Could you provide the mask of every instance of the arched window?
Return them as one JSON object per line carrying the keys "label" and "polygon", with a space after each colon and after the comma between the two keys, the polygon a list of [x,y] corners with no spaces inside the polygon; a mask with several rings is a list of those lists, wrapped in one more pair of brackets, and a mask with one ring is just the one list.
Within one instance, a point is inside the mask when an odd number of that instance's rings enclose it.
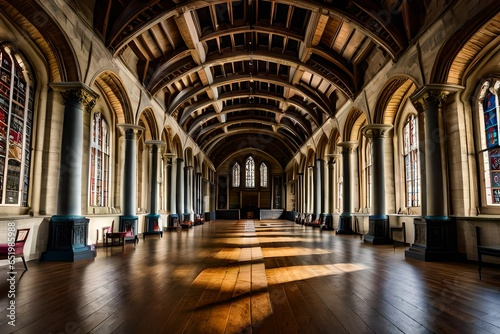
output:
{"label": "arched window", "polygon": [[105,120],[100,112],[95,112],[93,116],[92,129],[90,168],[90,205],[104,207],[108,206],[109,188],[110,174],[109,176],[110,167],[110,139],[109,128]]}
{"label": "arched window", "polygon": [[410,115],[407,120],[403,130],[403,150],[405,165],[406,202],[407,207],[416,207],[420,205],[420,184],[419,171],[418,148],[418,124],[417,119],[414,115]]}
{"label": "arched window", "polygon": [[478,103],[478,107],[480,112],[481,138],[480,142],[481,146],[480,151],[482,155],[482,162],[484,177],[484,188],[486,199],[486,204],[500,204],[500,147],[498,135],[499,135],[499,125],[498,121],[499,113],[498,93],[500,86],[500,80],[488,80],[483,83]]}
{"label": "arched window", "polygon": [[260,165],[260,186],[266,188],[268,187],[268,170],[267,166],[263,161]]}
{"label": "arched window", "polygon": [[1,46],[0,51],[0,176],[0,204],[7,204],[27,206],[28,198],[30,168],[31,154],[30,156],[33,118],[34,112],[34,87],[33,76],[23,59],[8,46]]}
{"label": "arched window", "polygon": [[371,141],[367,143],[365,151],[365,160],[366,164],[365,166],[365,170],[366,190],[365,188],[366,196],[366,204],[367,208],[371,208],[372,204],[372,199],[371,197],[372,191],[372,143]]}
{"label": "arched window", "polygon": [[255,164],[254,160],[251,156],[246,160],[245,167],[245,184],[247,188],[254,188],[255,186]]}
{"label": "arched window", "polygon": [[240,167],[239,163],[235,163],[233,166],[232,171],[232,187],[239,187],[240,185]]}

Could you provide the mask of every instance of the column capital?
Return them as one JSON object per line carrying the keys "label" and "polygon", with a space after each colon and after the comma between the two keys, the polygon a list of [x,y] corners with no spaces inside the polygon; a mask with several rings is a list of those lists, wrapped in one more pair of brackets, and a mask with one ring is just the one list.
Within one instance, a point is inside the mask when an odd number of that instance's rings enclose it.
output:
{"label": "column capital", "polygon": [[64,105],[72,104],[77,103],[83,105],[86,112],[90,113],[94,107],[99,96],[96,92],[93,91],[90,87],[85,84],[81,82],[61,82],[59,83],[54,83],[48,84],[51,88],[59,92],[62,96]]}
{"label": "column capital", "polygon": [[354,151],[358,146],[358,142],[356,141],[345,141],[338,143],[337,146],[342,147],[343,151],[342,149],[343,152],[346,151],[350,153],[353,153]]}
{"label": "column capital", "polygon": [[144,142],[146,143],[145,144],[152,149],[155,145],[158,148],[163,147],[165,144],[166,143],[160,140],[148,140]]}
{"label": "column capital", "polygon": [[429,84],[422,87],[410,96],[410,99],[414,105],[418,112],[423,112],[428,109],[429,104],[433,105],[441,109],[443,103],[449,94],[465,89],[463,86],[447,84]]}
{"label": "column capital", "polygon": [[[144,127],[138,125],[132,124],[123,123],[121,124],[117,124],[117,126],[120,131],[122,135],[138,135],[140,136],[145,129]],[[129,138],[132,139],[134,138]]]}
{"label": "column capital", "polygon": [[337,153],[328,153],[324,155],[327,159],[327,161],[328,165],[332,165],[336,163],[338,158],[342,157],[341,156],[341,154]]}
{"label": "column capital", "polygon": [[365,137],[370,139],[385,138],[390,136],[390,132],[393,128],[393,125],[387,124],[370,124],[365,126],[361,129],[362,133]]}

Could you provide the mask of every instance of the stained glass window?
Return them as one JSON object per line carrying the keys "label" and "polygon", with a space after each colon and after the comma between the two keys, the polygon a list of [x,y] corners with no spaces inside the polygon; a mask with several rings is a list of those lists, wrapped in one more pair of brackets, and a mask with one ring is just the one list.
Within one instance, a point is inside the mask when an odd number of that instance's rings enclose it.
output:
{"label": "stained glass window", "polygon": [[240,185],[240,167],[239,163],[235,163],[233,166],[232,171],[232,186],[235,187],[239,187]]}
{"label": "stained glass window", "polygon": [[420,184],[419,171],[418,148],[418,127],[417,118],[413,115],[408,118],[403,130],[403,139],[404,153],[405,169],[406,199],[407,207],[415,207],[420,205]]}
{"label": "stained glass window", "polygon": [[1,46],[0,51],[0,170],[0,203],[24,206],[28,205],[29,180],[31,161],[31,143],[34,108],[34,98],[35,85],[32,74],[28,69],[23,59],[8,46]]}
{"label": "stained glass window", "polygon": [[268,187],[268,169],[266,164],[262,162],[260,165],[260,186],[265,188]]}
{"label": "stained glass window", "polygon": [[[485,187],[487,200],[487,204],[500,204],[500,151],[498,133],[498,115],[499,109],[498,102],[498,98],[495,92],[498,90],[491,86],[493,82],[489,80],[484,82],[481,93],[479,105],[482,110],[482,115],[484,130],[484,136],[482,136],[481,147],[483,154],[485,182]],[[500,80],[493,83],[496,86],[500,86]]]}
{"label": "stained glass window", "polygon": [[104,207],[108,206],[108,201],[109,183],[110,177],[109,173],[110,149],[110,137],[108,125],[100,112],[94,113],[92,128],[92,134],[90,168],[90,205]]}
{"label": "stained glass window", "polygon": [[254,188],[255,186],[255,163],[254,159],[250,156],[246,161],[245,166],[245,183],[247,188]]}

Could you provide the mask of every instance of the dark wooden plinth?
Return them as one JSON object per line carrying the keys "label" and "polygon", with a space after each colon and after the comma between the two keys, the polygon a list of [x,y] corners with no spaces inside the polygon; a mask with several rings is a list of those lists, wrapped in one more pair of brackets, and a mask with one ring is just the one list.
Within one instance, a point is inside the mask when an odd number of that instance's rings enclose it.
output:
{"label": "dark wooden plinth", "polygon": [[375,245],[392,244],[392,241],[390,237],[389,226],[389,222],[388,217],[369,217],[369,232],[364,237],[364,241],[371,244]]}
{"label": "dark wooden plinth", "polygon": [[338,228],[336,232],[336,234],[353,234],[355,233],[352,228],[352,217],[350,216],[341,216],[339,221]]}
{"label": "dark wooden plinth", "polygon": [[461,260],[457,248],[457,243],[456,222],[452,219],[414,218],[415,234],[415,241],[409,249],[405,251],[405,257],[423,261],[452,261]]}

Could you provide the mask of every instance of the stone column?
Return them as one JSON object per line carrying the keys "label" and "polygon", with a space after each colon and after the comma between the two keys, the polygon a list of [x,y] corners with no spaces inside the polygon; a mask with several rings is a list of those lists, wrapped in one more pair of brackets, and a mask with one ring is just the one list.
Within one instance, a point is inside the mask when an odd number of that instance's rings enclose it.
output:
{"label": "stone column", "polygon": [[197,185],[196,190],[197,188],[196,195],[196,209],[197,213],[203,216],[204,211],[202,197],[203,199],[203,182],[202,173],[198,172],[196,175],[196,179]]}
{"label": "stone column", "polygon": [[192,222],[194,221],[193,198],[193,166],[184,166],[185,186],[185,210],[183,214],[183,219],[188,220]]}
{"label": "stone column", "polygon": [[124,146],[123,176],[122,181],[122,198],[120,222],[119,230],[122,232],[128,232],[124,240],[128,242],[130,241],[137,242],[138,240],[138,217],[136,216],[137,202],[137,141],[141,134],[144,128],[140,126],[132,124],[118,124],[117,126],[125,137]]}
{"label": "stone column", "polygon": [[389,219],[387,213],[386,205],[385,184],[385,139],[393,127],[392,125],[378,124],[366,125],[362,130],[363,135],[372,142],[372,171],[371,175],[372,179],[372,190],[371,197],[372,203],[371,214],[369,218],[369,232],[364,236],[364,241],[375,245],[382,244],[391,244]]}
{"label": "stone column", "polygon": [[55,90],[60,91],[64,106],[64,116],[61,139],[61,154],[59,172],[57,211],[56,215],[52,216],[49,227],[49,238],[46,252],[41,254],[41,261],[75,261],[93,258],[95,254],[88,245],[88,229],[89,219],[82,216],[81,208],[82,180],[84,114],[90,113],[95,105],[98,95],[83,83],[76,82],[72,83],[60,83],[50,85]]}
{"label": "stone column", "polygon": [[333,230],[333,222],[334,200],[334,196],[336,188],[336,180],[334,176],[335,170],[335,164],[336,158],[330,155],[326,155],[331,157],[328,158],[327,167],[328,175],[326,184],[327,184],[327,188],[325,192],[328,192],[327,201],[325,204],[324,215],[324,223],[322,228],[326,230]]}
{"label": "stone column", "polygon": [[151,150],[151,159],[150,192],[150,210],[146,217],[146,231],[143,232],[143,236],[144,240],[147,235],[160,235],[162,238],[163,232],[160,223],[160,216],[157,212],[157,202],[158,194],[157,190],[158,172],[158,149],[165,144],[163,141],[151,140],[144,143],[149,146]]}
{"label": "stone column", "polygon": [[183,215],[184,211],[184,160],[181,158],[177,158],[177,175],[176,179],[177,187],[177,195],[176,203],[177,209],[177,213],[179,216],[179,221],[182,222]]}
{"label": "stone column", "polygon": [[304,198],[304,177],[303,173],[298,173],[297,178],[298,179],[296,192],[298,197],[297,204],[297,210],[301,213],[301,217],[304,218],[305,211]]}
{"label": "stone column", "polygon": [[177,209],[177,159],[175,158],[173,153],[167,153],[169,163],[168,167],[169,173],[169,200],[168,202],[170,214],[167,226],[167,230],[172,230],[176,229],[176,223],[180,223],[179,220],[179,215]]}
{"label": "stone column", "polygon": [[353,141],[346,141],[338,144],[339,147],[342,147],[342,162],[343,166],[342,170],[343,178],[343,211],[341,215],[336,233],[339,234],[354,234],[352,227],[352,199],[353,195],[351,187],[352,179],[354,176],[351,170],[353,166],[351,162],[352,157],[356,152],[356,150],[358,143]]}
{"label": "stone column", "polygon": [[414,219],[415,233],[415,241],[405,253],[406,257],[427,261],[439,261],[454,260],[458,258],[456,224],[455,220],[448,217],[448,205],[447,182],[445,175],[446,161],[444,144],[446,140],[442,114],[445,100],[449,94],[459,91],[462,87],[454,85],[444,85],[434,84],[423,87],[415,92],[410,98],[419,113],[419,118],[424,117],[425,128],[424,133],[424,138],[419,138],[419,153],[424,156],[423,162],[424,166],[420,169],[425,170],[425,184],[422,188],[422,202],[425,201],[423,217]]}

